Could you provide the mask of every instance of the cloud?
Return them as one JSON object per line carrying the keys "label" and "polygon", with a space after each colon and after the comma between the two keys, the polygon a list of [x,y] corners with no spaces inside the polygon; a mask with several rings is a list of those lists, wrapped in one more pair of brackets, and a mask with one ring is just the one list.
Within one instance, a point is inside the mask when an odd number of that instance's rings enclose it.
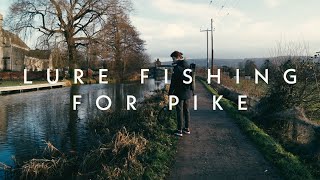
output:
{"label": "cloud", "polygon": [[[142,34],[142,38],[146,40],[148,52],[153,56],[157,56],[162,54],[166,54],[173,49],[179,49],[182,51],[186,52],[186,56],[193,58],[201,57],[206,51],[206,39],[205,33],[200,33],[200,28],[205,29],[210,28],[210,18],[214,16],[218,10],[217,8],[205,4],[190,3],[173,0],[165,0],[161,1],[152,1],[150,6],[154,9],[156,9],[155,13],[158,14],[159,18],[144,16],[132,16],[132,22]],[[251,21],[243,13],[233,8],[226,8],[224,12],[229,12],[230,16],[228,18],[236,19],[237,23],[235,25],[240,27],[242,22]],[[222,24],[218,17],[214,17],[216,23]],[[164,20],[160,17],[163,16],[169,17]],[[178,11],[171,7],[177,7]],[[226,15],[222,12],[220,16]]]}
{"label": "cloud", "polygon": [[5,17],[7,14],[9,10],[10,5],[13,3],[12,1],[8,0],[1,0],[0,3],[0,14],[1,14]]}
{"label": "cloud", "polygon": [[272,8],[278,7],[281,3],[281,0],[264,0],[264,1],[267,6],[267,7]]}
{"label": "cloud", "polygon": [[[221,58],[235,58],[251,56],[269,56],[271,48],[275,47],[278,40],[284,36],[288,39],[295,41],[299,41],[303,40],[318,48],[317,41],[320,37],[320,35],[317,31],[320,27],[316,17],[301,21],[291,21],[274,18],[265,18],[256,12],[245,11],[235,8],[226,7],[220,14],[215,11],[220,9],[205,4],[176,0],[163,0],[159,1],[148,1],[148,9],[153,12],[151,18],[147,15],[141,16],[132,16],[132,22],[142,34],[142,38],[146,40],[148,52],[154,57],[167,57],[170,52],[177,49],[183,51],[186,56],[192,58],[206,57],[206,37],[205,33],[200,33],[200,28],[205,29],[210,28],[210,18],[214,17],[215,22],[214,43],[216,57]],[[275,5],[280,6],[283,1],[279,4],[272,4],[274,8]],[[220,17],[214,16],[218,14]]]}

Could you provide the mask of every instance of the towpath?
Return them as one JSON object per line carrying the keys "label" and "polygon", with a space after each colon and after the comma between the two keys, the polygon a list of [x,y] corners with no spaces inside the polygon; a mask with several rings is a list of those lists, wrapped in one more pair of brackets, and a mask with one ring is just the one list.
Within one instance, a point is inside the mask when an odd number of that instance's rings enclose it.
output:
{"label": "towpath", "polygon": [[[168,179],[172,180],[183,179],[208,179],[212,180],[216,179],[220,180],[227,179],[257,179],[261,180],[266,179],[280,179],[276,169],[271,164],[265,160],[263,156],[252,143],[240,130],[233,120],[227,115],[225,111],[212,111],[212,95],[207,91],[203,85],[198,82],[197,85],[198,105],[198,111],[191,111],[191,135],[185,135],[179,140],[176,158]],[[193,101],[190,105],[193,107]]]}

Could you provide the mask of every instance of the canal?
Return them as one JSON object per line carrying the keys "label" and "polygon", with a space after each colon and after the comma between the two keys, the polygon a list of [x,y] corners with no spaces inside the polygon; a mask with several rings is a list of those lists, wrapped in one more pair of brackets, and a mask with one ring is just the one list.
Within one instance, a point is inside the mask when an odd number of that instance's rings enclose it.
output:
{"label": "canal", "polygon": [[[102,95],[106,95],[110,97],[112,101],[111,109],[126,108],[126,95],[134,95],[138,101],[151,94],[155,90],[164,87],[164,81],[155,81],[153,78],[145,81],[144,86],[139,83],[119,84],[110,84],[104,85],[100,84],[76,86],[18,94],[0,96],[0,162],[13,167],[15,166],[15,161],[20,162],[25,161],[31,158],[40,156],[43,152],[46,145],[45,142],[49,141],[62,152],[67,152],[72,151],[79,152],[83,152],[89,149],[95,144],[94,137],[88,129],[88,123],[94,118],[103,114],[104,112],[99,110],[96,106],[96,99]],[[71,99],[75,95],[81,95],[81,105],[77,105],[77,111],[72,110]],[[4,178],[4,172],[0,169],[0,179]]]}

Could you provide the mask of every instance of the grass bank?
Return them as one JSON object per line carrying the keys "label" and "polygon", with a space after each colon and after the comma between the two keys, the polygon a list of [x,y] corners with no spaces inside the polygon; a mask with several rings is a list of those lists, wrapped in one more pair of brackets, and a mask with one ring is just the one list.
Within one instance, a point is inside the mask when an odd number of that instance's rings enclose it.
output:
{"label": "grass bank", "polygon": [[[293,155],[292,153],[288,152],[277,142],[256,125],[249,119],[243,115],[239,113],[235,104],[224,98],[219,102],[232,118],[236,120],[236,122],[244,133],[249,136],[249,137],[257,146],[264,155],[266,159],[273,163],[279,170],[280,174],[286,179],[313,179],[312,175],[307,167],[300,161],[298,157]],[[203,85],[214,95],[218,95],[216,91],[209,85],[203,80],[200,80]]]}
{"label": "grass bank", "polygon": [[[26,86],[31,84],[24,84],[24,81],[22,80],[14,80],[12,81],[0,81],[0,87],[4,87],[17,86]],[[31,85],[38,84],[46,84],[49,82],[45,81],[33,81],[33,84]]]}
{"label": "grass bank", "polygon": [[172,130],[176,125],[173,117],[166,121],[157,121],[157,114],[166,101],[166,97],[163,95],[168,93],[163,91],[157,91],[154,95],[147,99],[138,106],[136,111],[126,111],[108,112],[102,117],[97,118],[89,123],[88,128],[94,133],[99,145],[93,149],[83,154],[68,154],[61,152],[48,141],[45,155],[41,158],[37,159],[32,159],[20,165],[17,169],[13,170],[17,177],[22,177],[22,179],[50,179],[54,178],[75,179],[164,179],[169,172],[171,166],[176,152],[177,137],[172,136]]}

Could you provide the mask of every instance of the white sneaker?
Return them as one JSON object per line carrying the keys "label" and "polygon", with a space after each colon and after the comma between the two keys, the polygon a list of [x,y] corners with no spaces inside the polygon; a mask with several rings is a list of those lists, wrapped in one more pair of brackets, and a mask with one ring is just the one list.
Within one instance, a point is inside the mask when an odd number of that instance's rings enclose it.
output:
{"label": "white sneaker", "polygon": [[186,134],[190,135],[191,133],[189,129],[187,128],[183,128],[183,133]]}
{"label": "white sneaker", "polygon": [[174,134],[175,135],[181,137],[183,136],[182,131],[180,130],[176,130]]}

